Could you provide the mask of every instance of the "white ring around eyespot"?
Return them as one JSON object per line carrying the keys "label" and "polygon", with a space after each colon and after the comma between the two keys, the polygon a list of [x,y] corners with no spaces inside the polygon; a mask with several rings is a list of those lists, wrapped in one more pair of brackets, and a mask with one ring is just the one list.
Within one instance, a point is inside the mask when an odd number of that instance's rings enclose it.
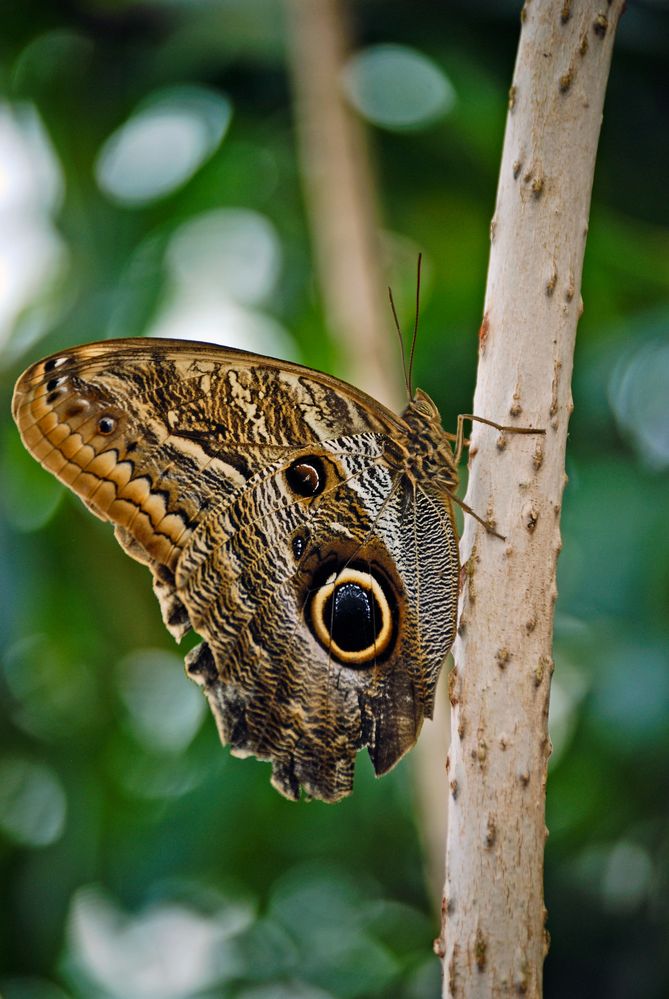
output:
{"label": "white ring around eyespot", "polygon": [[[316,636],[325,649],[329,651],[342,663],[351,663],[362,664],[372,661],[385,652],[392,638],[393,632],[392,615],[386,594],[374,576],[370,573],[347,567],[337,574],[329,577],[326,583],[322,585],[313,598],[311,605],[311,617]],[[344,650],[339,647],[325,626],[323,615],[327,602],[334,593],[335,589],[346,583],[354,583],[371,593],[381,612],[381,627],[375,641],[364,650]]]}

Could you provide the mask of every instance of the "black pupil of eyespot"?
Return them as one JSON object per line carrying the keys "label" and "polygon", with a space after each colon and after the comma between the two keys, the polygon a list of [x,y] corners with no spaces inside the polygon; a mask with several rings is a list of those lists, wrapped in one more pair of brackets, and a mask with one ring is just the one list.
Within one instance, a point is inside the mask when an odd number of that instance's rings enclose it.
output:
{"label": "black pupil of eyespot", "polygon": [[98,422],[98,428],[101,433],[111,433],[114,428],[114,422],[111,418],[107,417],[102,417]]}
{"label": "black pupil of eyespot", "polygon": [[309,497],[317,495],[322,491],[325,481],[325,473],[322,461],[314,456],[296,460],[286,472],[289,485],[294,492],[303,497]]}
{"label": "black pupil of eyespot", "polygon": [[323,612],[324,622],[337,646],[344,651],[349,652],[364,651],[372,645],[380,632],[382,620],[381,612],[372,593],[357,583],[350,582],[337,586],[333,594],[326,603]]}

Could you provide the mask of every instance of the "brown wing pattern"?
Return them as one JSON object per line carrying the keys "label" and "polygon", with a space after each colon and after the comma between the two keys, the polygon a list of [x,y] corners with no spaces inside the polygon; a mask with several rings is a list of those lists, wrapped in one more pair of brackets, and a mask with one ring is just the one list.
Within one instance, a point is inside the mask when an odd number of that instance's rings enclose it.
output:
{"label": "brown wing pattern", "polygon": [[[24,443],[33,456],[77,493],[96,515],[112,522],[125,551],[150,567],[166,625],[178,639],[192,626],[205,641],[187,657],[188,672],[204,687],[224,742],[238,755],[254,755],[273,762],[272,782],[283,794],[296,799],[301,786],[311,795],[333,802],[351,791],[356,751],[367,746],[377,773],[384,773],[414,744],[424,715],[430,715],[438,669],[452,641],[457,597],[457,549],[450,502],[442,487],[415,480],[430,466],[415,462],[410,425],[349,385],[299,366],[208,345],[151,340],[121,340],[75,348],[35,364],[18,380],[12,409]],[[427,437],[444,432],[431,425]]]}
{"label": "brown wing pattern", "polygon": [[326,375],[248,353],[193,343],[140,339],[91,344],[65,351],[30,367],[17,382],[12,409],[24,443],[33,456],[76,493],[96,515],[115,524],[117,538],[130,556],[150,566],[166,626],[179,638],[188,627],[172,582],[177,562],[196,525],[214,507],[243,487],[258,467],[309,442],[372,429],[383,432],[401,425],[393,414],[379,406],[376,412],[367,406],[368,397]]}

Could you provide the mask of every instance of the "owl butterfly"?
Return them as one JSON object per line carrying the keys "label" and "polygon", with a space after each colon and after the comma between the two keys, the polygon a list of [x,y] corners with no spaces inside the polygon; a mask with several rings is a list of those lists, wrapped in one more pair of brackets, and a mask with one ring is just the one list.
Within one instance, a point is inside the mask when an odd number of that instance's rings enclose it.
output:
{"label": "owl butterfly", "polygon": [[458,546],[451,499],[457,484],[457,462],[434,403],[419,389],[400,417],[345,382],[300,366],[231,349],[175,340],[127,339],[74,347],[31,366],[17,381],[12,410],[26,449],[46,468],[72,489],[99,518],[113,522],[117,539],[129,555],[149,567],[166,627],[177,640],[193,628],[204,641],[186,656],[186,671],[205,691],[224,744],[230,743],[232,754],[272,761],[272,784],[288,798],[298,799],[301,786],[308,795],[332,802],[351,792],[356,752],[366,746],[378,776],[386,772],[415,744],[424,717],[431,717],[438,673],[454,638],[459,578]]}

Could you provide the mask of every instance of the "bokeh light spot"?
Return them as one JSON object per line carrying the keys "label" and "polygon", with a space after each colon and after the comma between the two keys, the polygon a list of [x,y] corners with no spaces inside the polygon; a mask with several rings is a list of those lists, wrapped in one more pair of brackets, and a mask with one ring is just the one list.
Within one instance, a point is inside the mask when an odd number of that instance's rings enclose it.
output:
{"label": "bokeh light spot", "polygon": [[661,339],[654,339],[625,352],[614,369],[609,386],[609,396],[616,419],[623,433],[630,438],[647,465],[658,470],[666,469],[669,465],[669,345],[665,336]]}
{"label": "bokeh light spot", "polygon": [[118,680],[121,697],[127,709],[131,726],[136,737],[150,749],[172,752],[179,752],[186,748],[199,729],[205,710],[205,700],[199,688],[188,681],[184,673],[183,661],[176,655],[162,649],[138,649],[121,660],[118,667]]}
{"label": "bokeh light spot", "polygon": [[360,114],[374,124],[390,129],[405,130],[424,128],[449,112],[455,103],[456,97],[452,84],[440,68],[425,55],[409,47],[393,44],[371,46],[351,57],[342,72],[342,83],[347,97]]}
{"label": "bokeh light spot", "polygon": [[99,186],[112,199],[129,206],[145,204],[168,195],[186,182],[213,153],[223,139],[231,118],[232,108],[225,96],[203,87],[183,86],[163,89],[151,95],[120,128],[109,137],[100,151],[96,165],[96,175]]}
{"label": "bokeh light spot", "polygon": [[651,858],[646,849],[639,844],[628,840],[621,840],[614,845],[607,858],[602,883],[602,891],[606,906],[609,910],[620,913],[633,911],[646,899],[653,877],[653,866]]}
{"label": "bokeh light spot", "polygon": [[169,283],[165,300],[149,332],[151,336],[203,341],[283,357],[295,357],[295,347],[289,334],[275,319],[257,308],[275,291],[282,265],[282,248],[276,231],[269,219],[255,211],[229,208],[203,213],[178,228],[168,246],[165,259]]}
{"label": "bokeh light spot", "polygon": [[[97,886],[87,886],[74,894],[68,921],[69,950],[74,961],[86,979],[104,990],[103,994],[124,999],[187,999],[207,987],[241,972],[233,939],[249,926],[253,919],[253,908],[244,902],[222,903],[220,909],[212,913],[200,912],[191,905],[172,900],[155,903],[136,915],[127,915]],[[91,995],[90,987],[84,994]]]}
{"label": "bokeh light spot", "polygon": [[[21,319],[27,332],[23,334],[21,347],[25,347],[40,335],[44,326],[52,317],[39,315],[39,309],[64,273],[68,258],[65,244],[50,220],[62,203],[64,183],[59,163],[40,118],[33,106],[26,103],[13,106],[0,102],[0,347],[4,347],[17,322]],[[15,351],[2,350],[0,366],[12,363]],[[27,307],[32,324],[24,313]]]}
{"label": "bokeh light spot", "polygon": [[166,259],[169,272],[174,281],[197,292],[206,294],[211,288],[216,288],[241,304],[253,305],[262,302],[274,289],[281,269],[281,247],[277,233],[269,219],[257,212],[244,209],[228,208],[205,213],[195,217],[177,230],[168,247]]}

